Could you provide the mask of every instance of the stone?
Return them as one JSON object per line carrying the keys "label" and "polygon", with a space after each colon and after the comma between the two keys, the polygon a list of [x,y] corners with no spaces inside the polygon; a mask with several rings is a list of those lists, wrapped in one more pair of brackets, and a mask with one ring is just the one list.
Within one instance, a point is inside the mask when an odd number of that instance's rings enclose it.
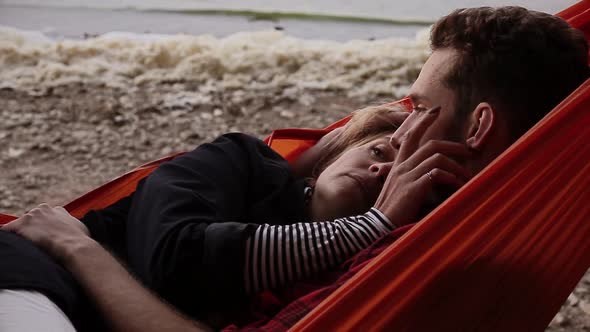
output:
{"label": "stone", "polygon": [[589,302],[585,300],[581,300],[578,305],[582,312],[583,311],[586,315],[590,315],[590,304]]}
{"label": "stone", "polygon": [[215,108],[213,112],[213,116],[218,117],[222,115],[223,115],[223,111],[219,108]]}
{"label": "stone", "polygon": [[7,154],[9,158],[17,158],[23,155],[26,151],[25,149],[9,147]]}
{"label": "stone", "polygon": [[566,319],[563,314],[559,313],[557,313],[552,320],[549,325],[552,326],[563,326],[566,321]]}
{"label": "stone", "polygon": [[204,112],[200,114],[200,117],[203,119],[207,120],[211,120],[213,118],[212,114],[207,112]]}
{"label": "stone", "polygon": [[293,112],[286,110],[284,110],[280,112],[280,116],[284,118],[291,119],[295,117],[295,114]]}
{"label": "stone", "polygon": [[568,305],[573,307],[577,305],[579,302],[580,301],[578,297],[573,293],[572,293],[568,296],[567,301],[567,303]]}

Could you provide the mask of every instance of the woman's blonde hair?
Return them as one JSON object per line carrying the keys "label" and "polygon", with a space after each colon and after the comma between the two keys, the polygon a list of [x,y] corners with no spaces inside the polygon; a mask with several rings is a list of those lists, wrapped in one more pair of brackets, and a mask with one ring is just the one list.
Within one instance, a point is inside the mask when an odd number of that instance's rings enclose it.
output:
{"label": "woman's blonde hair", "polygon": [[352,117],[343,129],[342,133],[326,147],[326,151],[320,158],[314,167],[312,175],[316,179],[322,171],[335,161],[347,150],[367,143],[381,136],[386,133],[393,133],[399,126],[399,124],[394,123],[388,113],[404,111],[404,107],[399,104],[390,105],[384,104],[385,105],[371,106],[355,111]]}

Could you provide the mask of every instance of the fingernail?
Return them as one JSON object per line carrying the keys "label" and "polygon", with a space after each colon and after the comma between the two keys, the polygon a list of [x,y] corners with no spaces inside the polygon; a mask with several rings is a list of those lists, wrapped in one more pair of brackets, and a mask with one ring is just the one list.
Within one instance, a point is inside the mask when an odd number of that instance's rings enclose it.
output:
{"label": "fingernail", "polygon": [[432,108],[427,111],[428,114],[433,114],[431,115],[438,114],[441,108],[441,106],[436,106]]}

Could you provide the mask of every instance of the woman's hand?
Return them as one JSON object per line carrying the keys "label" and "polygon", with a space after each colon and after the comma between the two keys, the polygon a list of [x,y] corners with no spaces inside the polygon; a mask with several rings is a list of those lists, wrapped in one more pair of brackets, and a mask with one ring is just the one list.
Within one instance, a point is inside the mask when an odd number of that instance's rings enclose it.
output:
{"label": "woman's hand", "polygon": [[3,226],[1,230],[13,232],[31,241],[46,251],[57,259],[64,259],[77,248],[88,241],[92,241],[89,236],[89,231],[80,221],[72,216],[62,207],[52,207],[47,204],[42,204],[31,210],[19,218]]}
{"label": "woman's hand", "polygon": [[[341,136],[354,122],[354,118],[345,125],[345,126],[334,129],[322,137],[315,145],[308,149],[298,157],[293,166],[294,173],[300,177],[308,177],[312,176],[313,169],[322,156],[324,156],[332,145],[339,140]],[[384,117],[375,116],[371,121],[375,121],[389,123],[393,126],[400,126],[407,117],[410,114],[395,105],[380,105],[378,106],[370,106],[353,112],[354,114],[370,110],[381,109],[387,112],[382,113]],[[375,126],[367,121],[364,126]],[[353,131],[359,131],[356,127]]]}
{"label": "woman's hand", "polygon": [[414,112],[410,121],[415,122],[410,130],[397,132],[392,136],[392,143],[399,146],[399,150],[382,190],[374,206],[383,213],[398,227],[411,223],[416,222],[421,208],[425,205],[437,186],[446,186],[456,190],[466,183],[472,176],[469,170],[456,161],[470,157],[471,153],[465,144],[450,141],[432,140],[419,147],[420,140],[438,116],[438,107],[424,112]]}

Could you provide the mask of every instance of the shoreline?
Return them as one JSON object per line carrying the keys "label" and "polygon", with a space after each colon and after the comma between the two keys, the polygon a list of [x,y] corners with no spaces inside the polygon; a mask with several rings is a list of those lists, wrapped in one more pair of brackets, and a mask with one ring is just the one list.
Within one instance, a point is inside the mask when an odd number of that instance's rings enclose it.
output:
{"label": "shoreline", "polygon": [[228,10],[206,10],[184,11],[152,9],[139,10],[129,9],[100,9],[63,7],[65,8],[28,6],[0,5],[0,25],[11,27],[22,30],[39,31],[54,39],[83,39],[115,31],[140,34],[157,34],[174,35],[178,34],[199,35],[211,35],[219,38],[242,32],[251,32],[273,30],[279,30],[293,37],[309,40],[327,40],[343,42],[351,40],[370,40],[390,38],[414,38],[419,31],[428,28],[430,22],[421,20],[390,20],[366,17],[298,13],[268,12]]}
{"label": "shoreline", "polygon": [[324,0],[320,2],[313,0],[302,0],[295,2],[288,0],[275,0],[271,2],[263,0],[104,0],[0,0],[0,6],[18,6],[64,8],[113,9],[189,11],[198,10],[233,11],[251,11],[263,13],[273,12],[288,13],[300,13],[307,15],[351,16],[391,20],[404,20],[408,19],[433,21],[442,16],[447,14],[453,9],[466,7],[515,5],[549,13],[556,13],[578,2],[578,0],[562,0],[558,1],[548,0],[449,0],[442,2],[437,2],[430,0],[420,0],[391,2],[386,0],[367,0],[360,2],[333,0]]}

